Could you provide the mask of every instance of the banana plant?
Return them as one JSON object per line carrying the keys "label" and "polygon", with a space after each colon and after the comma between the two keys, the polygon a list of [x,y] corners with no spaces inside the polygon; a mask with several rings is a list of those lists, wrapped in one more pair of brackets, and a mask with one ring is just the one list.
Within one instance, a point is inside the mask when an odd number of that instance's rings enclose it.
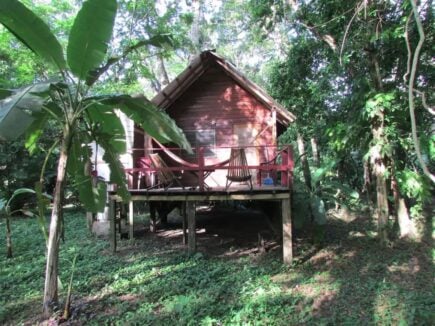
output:
{"label": "banana plant", "polygon": [[[104,206],[106,191],[105,184],[93,185],[92,178],[85,168],[90,159],[91,152],[89,144],[93,141],[97,142],[105,151],[103,158],[111,169],[110,182],[117,184],[118,192],[124,199],[128,199],[125,176],[118,155],[125,151],[125,137],[123,128],[116,111],[121,111],[138,124],[149,134],[161,142],[172,142],[191,152],[190,146],[183,133],[169,117],[144,98],[134,98],[128,95],[104,96],[96,96],[92,92],[92,86],[98,79],[114,62],[118,62],[119,58],[107,58],[108,45],[111,39],[117,8],[117,0],[88,0],[84,2],[73,23],[65,51],[46,23],[29,9],[17,0],[1,0],[0,5],[0,23],[28,48],[52,66],[58,72],[58,79],[23,87],[16,90],[0,90],[0,140],[13,139],[23,134],[27,137],[26,145],[29,149],[34,148],[48,121],[52,120],[56,122],[60,131],[57,140],[60,154],[57,169],[57,176],[53,199],[48,241],[43,306],[44,315],[49,316],[58,302],[58,290],[57,286],[60,228],[65,185],[68,175],[78,190],[80,199],[88,211],[94,212],[101,211]],[[148,40],[142,40],[122,53],[127,54],[139,46],[150,44],[154,46],[168,39],[154,37]]]}
{"label": "banana plant", "polygon": [[[20,213],[24,215],[33,217],[36,216],[40,225],[42,232],[47,241],[47,233],[45,227],[44,215],[35,214],[32,210],[26,209],[20,209],[12,210],[11,206],[14,199],[18,196],[24,194],[36,194],[35,190],[28,188],[20,188],[16,189],[8,199],[4,198],[0,198],[0,215],[4,215],[6,223],[6,254],[7,258],[12,258],[12,243],[10,222],[10,218],[15,214]],[[52,197],[44,193],[37,194],[38,206],[43,205],[46,201],[46,199],[50,199]],[[38,208],[39,211],[44,208]]]}

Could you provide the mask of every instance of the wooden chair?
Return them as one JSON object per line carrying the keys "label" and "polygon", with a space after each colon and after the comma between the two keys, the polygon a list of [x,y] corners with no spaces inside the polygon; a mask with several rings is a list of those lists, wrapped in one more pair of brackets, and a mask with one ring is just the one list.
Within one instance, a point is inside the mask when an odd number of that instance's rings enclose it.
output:
{"label": "wooden chair", "polygon": [[165,190],[166,190],[176,182],[180,187],[184,188],[180,180],[182,176],[176,176],[172,171],[167,168],[169,168],[162,158],[161,158],[159,154],[155,153],[156,154],[150,154],[149,157],[151,162],[151,166],[156,170],[158,180],[157,184],[147,189],[155,188],[156,187],[163,186]]}
{"label": "wooden chair", "polygon": [[232,182],[247,183],[250,187],[251,191],[253,187],[252,184],[252,176],[247,166],[248,166],[245,152],[244,148],[232,148],[231,150],[229,164],[228,162],[228,167],[229,167],[227,176],[226,189],[228,189]]}
{"label": "wooden chair", "polygon": [[[260,167],[258,175],[258,182],[261,186],[262,185],[262,181],[264,185],[276,185],[278,180],[277,170],[276,169],[268,170],[267,169],[265,173],[262,168],[270,165],[278,165],[280,160],[281,160],[281,156],[285,149],[282,149],[275,153],[275,154],[273,158],[267,161],[263,162],[260,163]],[[272,181],[272,184],[271,184],[264,182],[267,178],[268,179]],[[264,172],[267,176],[263,181],[263,174]]]}
{"label": "wooden chair", "polygon": [[[154,184],[151,181],[153,177],[153,173],[151,172],[147,172],[139,171],[137,175],[137,190],[141,189],[142,184],[146,189],[147,185]],[[141,157],[138,159],[136,164],[138,168],[145,169],[150,169],[151,167],[151,162],[148,156],[143,156],[145,157]]]}

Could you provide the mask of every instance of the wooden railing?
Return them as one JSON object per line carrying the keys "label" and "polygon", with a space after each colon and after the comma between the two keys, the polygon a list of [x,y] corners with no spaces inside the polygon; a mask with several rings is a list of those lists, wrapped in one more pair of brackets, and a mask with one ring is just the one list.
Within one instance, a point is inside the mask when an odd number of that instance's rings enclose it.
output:
{"label": "wooden railing", "polygon": [[[125,169],[129,180],[129,188],[134,189],[149,189],[159,184],[158,175],[160,171],[170,171],[176,176],[185,175],[187,171],[191,175],[196,175],[196,182],[185,185],[190,188],[196,187],[201,191],[209,190],[210,188],[207,184],[207,178],[213,173],[224,170],[237,169],[247,169],[253,172],[253,176],[256,176],[256,180],[251,181],[260,187],[278,186],[292,188],[293,162],[293,152],[290,145],[278,146],[243,146],[248,158],[246,166],[228,165],[230,155],[231,147],[209,147],[203,146],[195,148],[193,155],[186,152],[178,148],[161,148],[159,147],[143,149],[136,149],[137,152],[133,154],[136,162],[135,167]],[[149,157],[150,153],[159,154],[166,164],[163,166],[154,166]],[[256,155],[260,163],[251,165],[250,154]]]}

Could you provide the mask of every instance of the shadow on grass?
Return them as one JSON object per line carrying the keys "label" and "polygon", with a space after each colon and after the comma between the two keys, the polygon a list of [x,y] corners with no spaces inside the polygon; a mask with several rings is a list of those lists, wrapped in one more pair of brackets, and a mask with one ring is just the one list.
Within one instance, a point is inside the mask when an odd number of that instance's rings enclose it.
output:
{"label": "shadow on grass", "polygon": [[381,248],[373,234],[374,226],[371,221],[360,218],[348,223],[338,220],[329,221],[326,242],[329,244],[305,263],[300,265],[298,276],[280,283],[313,299],[310,321],[315,323],[348,324],[357,324],[362,325],[379,323],[384,324],[430,324],[434,317],[434,293],[433,282],[434,268],[430,253],[433,247],[431,241],[420,243],[403,240],[396,241],[391,247]]}
{"label": "shadow on grass", "polygon": [[[83,213],[76,212],[66,215],[66,241],[61,248],[61,280],[66,281],[70,276],[72,258],[79,253],[73,285],[73,304],[71,323],[99,324],[104,323],[168,325],[205,324],[257,324],[261,325],[332,324],[396,324],[403,321],[409,324],[430,324],[434,302],[433,280],[434,270],[430,252],[433,248],[431,222],[422,243],[398,241],[390,248],[380,248],[374,234],[374,226],[371,220],[360,218],[348,223],[335,219],[329,220],[324,247],[320,250],[310,246],[305,238],[296,238],[296,256],[298,263],[292,267],[282,266],[280,250],[272,250],[265,254],[242,253],[236,256],[220,254],[237,250],[237,245],[256,247],[255,217],[246,215],[237,222],[236,217],[226,215],[221,221],[224,225],[218,225],[216,220],[200,220],[197,228],[207,230],[199,235],[199,248],[205,249],[203,254],[187,257],[176,225],[171,229],[154,235],[146,232],[141,240],[121,241],[119,252],[114,255],[110,254],[107,241],[89,237]],[[10,261],[0,258],[1,303],[0,322],[15,324],[25,322],[35,323],[39,320],[33,316],[42,290],[44,263],[42,238],[38,237],[36,221],[14,221],[17,257]],[[245,242],[224,242],[244,232]],[[175,231],[169,238],[165,232]],[[62,289],[60,297],[64,298],[66,292]],[[210,246],[221,246],[212,251]],[[263,227],[259,219],[257,226]]]}
{"label": "shadow on grass", "polygon": [[[114,284],[116,295],[107,296],[99,302],[106,307],[107,299],[115,309],[109,309],[109,314],[95,315],[95,321],[124,321],[148,324],[245,324],[268,324],[291,325],[303,323],[328,324],[395,324],[399,322],[425,324],[432,320],[433,302],[433,290],[431,281],[434,270],[428,251],[432,248],[429,242],[421,244],[403,240],[396,242],[391,248],[381,248],[375,236],[375,227],[371,220],[359,218],[349,223],[330,219],[326,239],[327,245],[320,251],[310,247],[298,256],[299,264],[291,268],[283,267],[280,262],[280,251],[274,251],[264,255],[246,255],[236,260],[205,258],[201,255],[189,259],[184,255],[183,246],[173,244],[181,242],[181,236],[168,237],[164,230],[155,240],[163,246],[157,251],[148,247],[156,262],[147,266],[148,272],[139,267],[126,267],[121,273],[128,279],[121,288]],[[205,220],[197,225],[223,237],[219,227]],[[224,226],[237,226],[237,221],[230,221],[226,217]],[[242,232],[239,226],[224,234],[231,238],[231,232]],[[222,248],[211,252],[219,253]],[[254,239],[249,239],[251,244],[255,243]],[[247,222],[242,218],[242,226]],[[203,241],[211,240],[204,237]]]}

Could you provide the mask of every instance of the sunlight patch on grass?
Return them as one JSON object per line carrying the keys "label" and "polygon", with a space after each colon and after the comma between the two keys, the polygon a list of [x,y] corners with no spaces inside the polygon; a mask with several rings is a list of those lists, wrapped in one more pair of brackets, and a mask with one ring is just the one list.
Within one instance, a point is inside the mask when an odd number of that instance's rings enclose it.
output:
{"label": "sunlight patch on grass", "polygon": [[[340,223],[335,234],[340,240],[327,244],[322,250],[304,243],[306,250],[296,251],[300,258],[298,263],[290,267],[282,265],[279,253],[275,252],[262,255],[233,256],[229,259],[205,253],[187,257],[184,247],[161,238],[149,236],[135,241],[121,240],[117,254],[110,253],[108,241],[94,238],[87,232],[84,212],[70,211],[66,213],[66,242],[61,244],[60,279],[67,284],[71,271],[71,260],[79,253],[73,284],[73,323],[97,325],[104,324],[183,325],[191,324],[210,325],[286,325],[309,324],[396,324],[403,320],[408,324],[431,324],[435,303],[432,289],[433,273],[429,248],[422,248],[421,245],[404,243],[397,248],[379,249],[377,241],[368,237],[347,237],[350,232],[364,233],[366,229]],[[21,324],[27,321],[35,323],[34,316],[40,313],[45,261],[45,244],[35,220],[17,219],[13,223],[15,257],[10,260],[0,257],[0,324]],[[60,299],[65,300],[64,289],[60,294]],[[4,238],[4,231],[0,229],[0,236]]]}
{"label": "sunlight patch on grass", "polygon": [[405,303],[400,300],[400,294],[394,289],[388,288],[383,289],[379,289],[377,295],[373,304],[375,309],[374,310],[374,319],[376,323],[386,325],[398,324],[403,325],[407,325],[406,316],[406,307]]}
{"label": "sunlight patch on grass", "polygon": [[349,234],[349,238],[359,238],[364,237],[367,235],[363,233],[358,231],[350,231]]}

